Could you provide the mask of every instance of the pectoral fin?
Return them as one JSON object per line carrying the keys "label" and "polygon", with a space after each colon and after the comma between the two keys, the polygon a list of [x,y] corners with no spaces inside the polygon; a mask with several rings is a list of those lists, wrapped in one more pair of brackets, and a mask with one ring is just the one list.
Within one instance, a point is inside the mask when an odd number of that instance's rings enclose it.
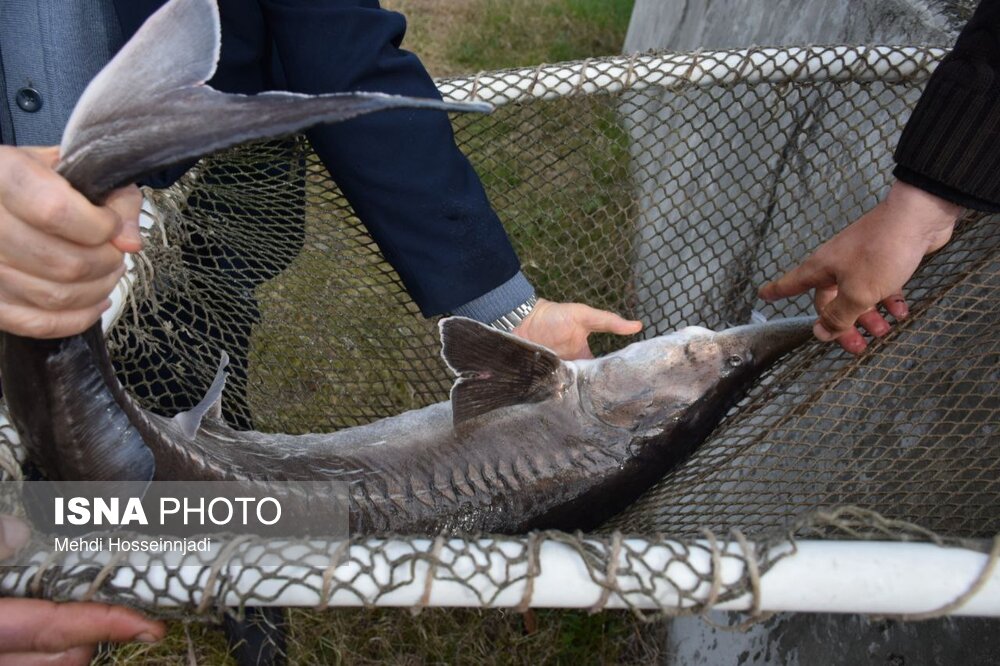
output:
{"label": "pectoral fin", "polygon": [[205,418],[222,420],[221,404],[227,376],[225,370],[229,362],[229,356],[223,351],[217,372],[211,385],[202,400],[190,410],[176,414],[172,419],[181,429],[184,435],[190,440],[194,439]]}
{"label": "pectoral fin", "polygon": [[440,321],[443,359],[458,377],[451,391],[453,419],[456,426],[473,418],[501,408],[520,404],[540,402],[561,395],[572,381],[574,373],[552,351],[512,335],[501,332],[475,321],[459,317],[451,317]]}

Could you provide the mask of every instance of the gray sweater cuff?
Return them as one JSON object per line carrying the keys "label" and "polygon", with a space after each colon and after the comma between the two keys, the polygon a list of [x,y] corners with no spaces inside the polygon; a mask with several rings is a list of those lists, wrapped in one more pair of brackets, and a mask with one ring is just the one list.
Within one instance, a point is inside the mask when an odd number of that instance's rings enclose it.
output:
{"label": "gray sweater cuff", "polygon": [[451,314],[467,317],[488,324],[511,312],[534,295],[534,288],[520,270],[511,279],[476,299],[454,309]]}

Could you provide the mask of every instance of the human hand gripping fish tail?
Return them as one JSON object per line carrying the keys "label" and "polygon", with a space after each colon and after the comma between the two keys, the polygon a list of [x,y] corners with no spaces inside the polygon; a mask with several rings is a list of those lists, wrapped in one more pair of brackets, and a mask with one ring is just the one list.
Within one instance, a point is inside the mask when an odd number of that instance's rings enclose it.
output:
{"label": "human hand gripping fish tail", "polygon": [[[59,336],[66,329],[81,329],[99,316],[106,295],[121,269],[121,252],[138,250],[137,205],[119,207],[124,220],[110,220],[119,191],[147,173],[251,140],[287,135],[315,124],[337,122],[379,110],[404,107],[443,110],[489,111],[489,105],[413,98],[371,93],[348,93],[310,96],[275,91],[252,96],[221,93],[204,84],[215,70],[220,51],[220,20],[215,0],[172,0],[152,16],[87,87],[72,113],[63,136],[56,172],[95,206],[71,201],[76,219],[96,218],[89,228],[81,224],[68,231],[70,241],[92,244],[86,286],[63,289],[63,298],[76,308],[76,318],[62,319],[59,326],[44,329],[7,326],[26,334],[41,333],[45,341],[7,331],[0,336],[0,372],[11,417],[33,459],[51,479],[102,480],[148,480],[156,473],[154,459],[134,426],[141,417],[115,378],[98,324],[93,324],[83,335]],[[91,228],[96,229],[85,238],[72,237]],[[24,157],[26,149],[9,149]]]}

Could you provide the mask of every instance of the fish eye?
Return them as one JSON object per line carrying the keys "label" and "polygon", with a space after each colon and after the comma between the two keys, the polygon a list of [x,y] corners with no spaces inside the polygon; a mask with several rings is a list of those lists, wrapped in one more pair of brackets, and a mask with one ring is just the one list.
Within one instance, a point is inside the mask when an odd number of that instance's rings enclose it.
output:
{"label": "fish eye", "polygon": [[728,357],[728,362],[729,366],[735,368],[740,366],[744,363],[744,359],[740,356],[735,354]]}

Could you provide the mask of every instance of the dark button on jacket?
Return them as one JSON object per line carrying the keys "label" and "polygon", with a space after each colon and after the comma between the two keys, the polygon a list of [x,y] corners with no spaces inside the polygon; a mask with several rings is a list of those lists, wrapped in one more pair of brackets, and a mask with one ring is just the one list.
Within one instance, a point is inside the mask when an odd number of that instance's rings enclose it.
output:
{"label": "dark button on jacket", "polygon": [[38,91],[29,87],[25,87],[18,90],[15,96],[16,102],[19,108],[26,112],[32,113],[42,109],[42,98]]}

